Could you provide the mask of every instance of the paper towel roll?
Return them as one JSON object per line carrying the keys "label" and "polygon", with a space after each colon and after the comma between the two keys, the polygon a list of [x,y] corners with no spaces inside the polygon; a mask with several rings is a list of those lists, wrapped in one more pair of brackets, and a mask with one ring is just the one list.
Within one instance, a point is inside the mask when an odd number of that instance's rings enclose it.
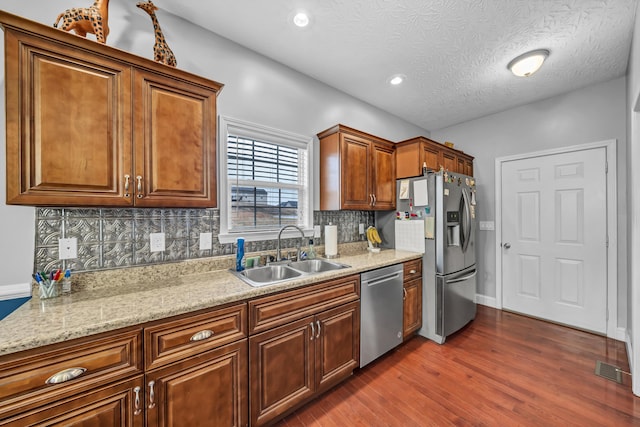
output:
{"label": "paper towel roll", "polygon": [[337,225],[325,225],[325,256],[329,257],[337,255]]}

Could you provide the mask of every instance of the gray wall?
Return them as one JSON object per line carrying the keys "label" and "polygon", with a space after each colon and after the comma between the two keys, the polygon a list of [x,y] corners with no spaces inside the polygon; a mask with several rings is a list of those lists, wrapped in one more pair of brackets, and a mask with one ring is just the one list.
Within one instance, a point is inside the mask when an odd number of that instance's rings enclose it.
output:
{"label": "gray wall", "polygon": [[[430,135],[427,131],[360,101],[245,48],[160,10],[157,14],[166,39],[177,58],[179,68],[226,84],[218,99],[218,113],[268,126],[306,135],[313,135],[339,122],[394,141],[402,140],[419,135]],[[0,267],[4,273],[0,279],[0,286],[28,282],[33,268],[35,209],[27,207],[5,206],[5,197],[5,150],[2,148],[0,178],[0,216],[0,231],[4,243],[0,247]],[[109,8],[109,33],[107,45],[152,59],[154,38],[150,18],[130,0],[111,0]],[[2,8],[6,11],[50,26],[58,14],[68,8],[89,5],[91,1],[65,0],[34,0],[18,2],[3,2]],[[0,139],[5,136],[5,121],[0,120]],[[4,67],[0,67],[0,79],[4,86]],[[0,103],[4,109],[4,90],[1,90]],[[0,55],[4,57],[4,43],[0,47]],[[316,190],[315,207],[319,206]],[[318,149],[316,144],[316,163]]]}
{"label": "gray wall", "polygon": [[637,102],[640,98],[640,18],[638,14],[640,6],[637,7],[635,24],[627,77],[628,144],[627,169],[628,187],[627,191],[628,207],[628,215],[627,222],[629,234],[628,251],[628,259],[633,261],[628,263],[628,271],[629,285],[627,295],[627,336],[628,348],[633,353],[629,355],[633,375],[633,390],[636,395],[640,395],[640,378],[637,374],[640,363],[640,352],[638,347],[640,343],[640,267],[632,260],[637,260],[640,253],[640,196],[638,192],[638,180],[640,180],[640,132],[640,106]]}
{"label": "gray wall", "polygon": [[[617,139],[618,188],[618,326],[626,325],[627,299],[627,232],[626,137],[626,79],[622,77],[610,81],[471,121],[431,132],[432,138],[439,141],[450,141],[455,143],[456,147],[475,156],[474,171],[478,184],[478,217],[480,221],[495,221],[495,159],[499,157],[613,139]],[[497,244],[494,231],[479,231],[480,265],[479,293],[491,298],[496,296],[495,248]]]}

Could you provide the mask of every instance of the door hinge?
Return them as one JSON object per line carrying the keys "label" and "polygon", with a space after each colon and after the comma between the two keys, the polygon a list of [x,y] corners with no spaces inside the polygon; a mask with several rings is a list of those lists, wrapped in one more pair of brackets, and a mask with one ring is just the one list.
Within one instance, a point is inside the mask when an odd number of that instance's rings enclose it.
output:
{"label": "door hinge", "polygon": [[605,173],[608,173],[608,161],[605,161]]}
{"label": "door hinge", "polygon": [[609,238],[607,234],[606,239],[606,248],[609,248]]}

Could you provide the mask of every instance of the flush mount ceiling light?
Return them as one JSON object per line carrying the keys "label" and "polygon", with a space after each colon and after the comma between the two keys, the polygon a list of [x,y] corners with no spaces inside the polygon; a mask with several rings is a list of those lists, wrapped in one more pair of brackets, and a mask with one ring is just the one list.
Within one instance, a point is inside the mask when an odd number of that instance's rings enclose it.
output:
{"label": "flush mount ceiling light", "polygon": [[402,83],[406,80],[406,76],[402,74],[398,74],[391,76],[388,80],[389,84],[393,85],[394,86],[400,85]]}
{"label": "flush mount ceiling light", "polygon": [[548,49],[539,49],[528,52],[517,57],[510,61],[506,68],[511,70],[514,75],[522,77],[528,77],[537,71],[542,65],[550,53]]}
{"label": "flush mount ceiling light", "polygon": [[302,28],[307,26],[308,25],[310,21],[309,17],[306,13],[302,12],[298,12],[293,18],[293,21],[295,25]]}

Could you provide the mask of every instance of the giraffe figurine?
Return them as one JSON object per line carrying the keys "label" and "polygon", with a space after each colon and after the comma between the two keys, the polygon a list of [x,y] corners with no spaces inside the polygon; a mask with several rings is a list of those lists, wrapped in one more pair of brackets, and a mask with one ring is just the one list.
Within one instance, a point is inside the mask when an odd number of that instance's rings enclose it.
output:
{"label": "giraffe figurine", "polygon": [[87,33],[91,33],[95,35],[98,42],[105,44],[109,33],[108,20],[108,8],[109,0],[95,0],[92,6],[88,8],[71,8],[58,15],[53,27],[58,28],[58,23],[63,19],[61,30],[68,31],[73,30],[78,36],[85,37]]}
{"label": "giraffe figurine", "polygon": [[153,24],[155,37],[154,52],[154,60],[163,64],[175,67],[177,63],[176,59],[172,51],[169,47],[165,39],[154,11],[159,9],[153,4],[151,0],[147,0],[142,2],[137,3],[137,7],[148,13],[151,18]]}

